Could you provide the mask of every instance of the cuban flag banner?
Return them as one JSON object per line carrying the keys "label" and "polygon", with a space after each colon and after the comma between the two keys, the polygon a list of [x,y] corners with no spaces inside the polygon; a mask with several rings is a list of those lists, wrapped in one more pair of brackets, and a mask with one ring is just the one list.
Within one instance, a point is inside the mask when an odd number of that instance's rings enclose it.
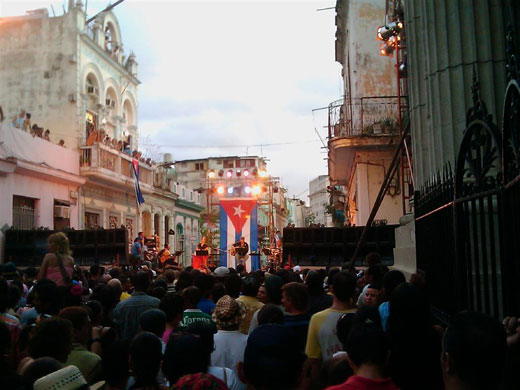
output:
{"label": "cuban flag banner", "polygon": [[145,203],[142,193],[140,189],[139,180],[139,161],[134,159],[132,161],[132,166],[134,175],[135,183],[134,181],[135,188],[137,205],[138,207],[142,204]]}
{"label": "cuban flag banner", "polygon": [[249,257],[246,262],[246,268],[248,272],[260,269],[259,256],[251,256],[251,252],[258,252],[258,208],[256,199],[244,198],[231,198],[229,199],[220,199],[220,266],[233,267],[237,267],[235,257],[231,256],[230,252],[232,245],[240,240],[240,237],[244,237],[249,246]]}

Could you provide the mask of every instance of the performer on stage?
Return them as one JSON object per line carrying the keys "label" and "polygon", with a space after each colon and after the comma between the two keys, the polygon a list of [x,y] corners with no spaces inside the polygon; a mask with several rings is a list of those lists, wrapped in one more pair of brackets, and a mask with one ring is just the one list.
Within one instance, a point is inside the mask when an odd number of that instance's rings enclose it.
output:
{"label": "performer on stage", "polygon": [[248,243],[245,242],[245,238],[241,236],[240,241],[236,242],[232,245],[231,251],[231,255],[235,257],[237,265],[241,264],[245,266],[245,262],[248,260],[249,256],[248,251],[249,253],[249,247]]}
{"label": "performer on stage", "polygon": [[201,242],[197,245],[196,252],[197,256],[209,256],[208,246],[206,243],[206,239],[203,235],[201,238]]}

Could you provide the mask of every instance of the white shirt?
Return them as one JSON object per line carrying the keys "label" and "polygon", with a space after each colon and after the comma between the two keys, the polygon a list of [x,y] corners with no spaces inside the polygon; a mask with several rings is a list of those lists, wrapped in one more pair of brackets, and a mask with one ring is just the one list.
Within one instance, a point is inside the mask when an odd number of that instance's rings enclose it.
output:
{"label": "white shirt", "polygon": [[211,366],[226,367],[232,370],[238,376],[238,371],[237,367],[238,363],[243,361],[248,337],[237,330],[233,331],[219,330],[214,337],[215,350],[211,353]]}
{"label": "white shirt", "polygon": [[207,373],[216,377],[224,382],[230,390],[246,390],[247,386],[241,383],[233,371],[228,368],[209,366],[207,372]]}

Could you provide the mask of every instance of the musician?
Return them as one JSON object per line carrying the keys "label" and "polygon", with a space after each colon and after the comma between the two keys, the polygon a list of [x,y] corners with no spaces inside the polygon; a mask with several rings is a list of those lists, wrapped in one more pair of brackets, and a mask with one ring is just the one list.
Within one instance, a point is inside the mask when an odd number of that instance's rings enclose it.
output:
{"label": "musician", "polygon": [[236,260],[237,264],[241,264],[245,266],[245,262],[246,262],[249,256],[248,254],[249,250],[249,246],[244,237],[241,237],[239,241],[234,243],[232,246],[231,251],[231,255],[234,255]]}
{"label": "musician", "polygon": [[200,242],[197,246],[196,251],[196,255],[199,256],[209,256],[209,253],[208,246],[206,243],[206,239],[203,235]]}

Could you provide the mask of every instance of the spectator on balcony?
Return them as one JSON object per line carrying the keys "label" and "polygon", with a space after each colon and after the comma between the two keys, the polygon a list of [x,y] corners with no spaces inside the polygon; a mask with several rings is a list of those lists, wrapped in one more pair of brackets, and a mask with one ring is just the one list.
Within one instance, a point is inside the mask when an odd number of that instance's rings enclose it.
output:
{"label": "spectator on balcony", "polygon": [[44,134],[43,138],[48,141],[52,141],[50,139],[50,131],[51,130],[47,129]]}
{"label": "spectator on balcony", "polygon": [[4,118],[4,116],[3,111],[1,105],[0,108],[0,122],[3,122]]}
{"label": "spectator on balcony", "polygon": [[65,147],[65,141],[62,139],[61,139],[58,144],[60,146]]}
{"label": "spectator on balcony", "polygon": [[107,135],[104,139],[103,141],[104,145],[109,146],[111,146],[111,138]]}
{"label": "spectator on balcony", "polygon": [[22,109],[18,115],[15,115],[12,121],[12,126],[19,129],[23,129],[23,127],[25,119],[26,114],[25,110]]}
{"label": "spectator on balcony", "polygon": [[123,151],[123,141],[119,140],[115,146],[115,148],[119,151]]}
{"label": "spectator on balcony", "polygon": [[111,140],[111,144],[110,146],[115,149],[117,149],[117,145],[118,141],[114,138]]}
{"label": "spectator on balcony", "polygon": [[31,126],[31,120],[30,122],[31,115],[30,113],[26,113],[26,115],[25,119],[23,123],[23,130],[27,132],[30,132]]}

